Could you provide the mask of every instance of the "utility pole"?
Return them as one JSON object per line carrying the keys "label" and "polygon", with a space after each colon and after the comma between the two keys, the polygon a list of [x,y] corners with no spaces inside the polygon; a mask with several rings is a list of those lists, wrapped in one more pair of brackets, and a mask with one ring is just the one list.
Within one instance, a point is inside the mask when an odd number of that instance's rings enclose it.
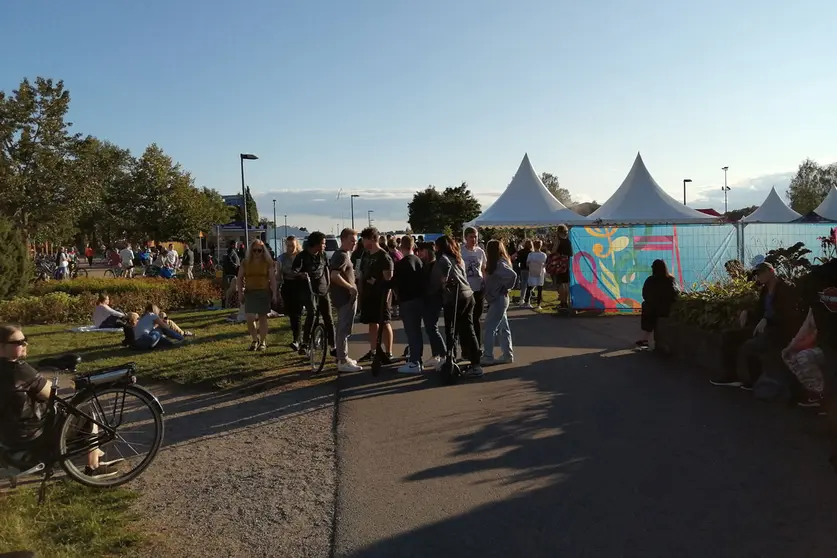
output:
{"label": "utility pole", "polygon": [[692,179],[683,179],[683,200],[684,206],[687,205],[686,198],[686,184],[692,182]]}
{"label": "utility pole", "polygon": [[350,196],[351,212],[351,218],[352,228],[353,230],[355,226],[354,215],[353,202],[354,198],[356,198],[361,197],[357,194],[351,194]]}
{"label": "utility pole", "polygon": [[277,227],[276,216],[276,201],[274,198],[273,203],[273,228],[274,252],[278,254],[279,250],[277,243],[276,232]]}
{"label": "utility pole", "polygon": [[727,184],[727,177],[728,165],[721,168],[724,172],[724,185],[723,189],[724,193],[725,211],[725,215],[728,211],[728,193],[730,189]]}

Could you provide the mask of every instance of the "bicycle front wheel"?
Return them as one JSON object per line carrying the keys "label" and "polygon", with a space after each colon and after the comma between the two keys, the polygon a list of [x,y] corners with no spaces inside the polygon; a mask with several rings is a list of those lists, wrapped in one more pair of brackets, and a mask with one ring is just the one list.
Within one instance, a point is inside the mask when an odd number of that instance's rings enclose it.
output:
{"label": "bicycle front wheel", "polygon": [[111,269],[108,269],[104,271],[104,277],[107,278],[116,278],[116,276],[115,272]]}
{"label": "bicycle front wheel", "polygon": [[328,353],[328,344],[325,330],[322,324],[317,324],[313,329],[311,337],[309,352],[311,368],[313,374],[318,374],[323,370]]}
{"label": "bicycle front wheel", "polygon": [[88,277],[88,273],[87,269],[77,268],[75,272],[75,278],[84,277],[84,278]]}
{"label": "bicycle front wheel", "polygon": [[[61,461],[61,466],[70,478],[82,484],[93,487],[115,487],[131,481],[143,472],[155,458],[163,441],[164,425],[160,406],[146,390],[133,386],[113,386],[81,394],[72,401],[74,407],[114,430],[113,436],[106,435],[98,425],[82,417],[67,414],[59,425],[59,456],[65,456]],[[90,465],[98,462],[98,469],[91,470]]]}

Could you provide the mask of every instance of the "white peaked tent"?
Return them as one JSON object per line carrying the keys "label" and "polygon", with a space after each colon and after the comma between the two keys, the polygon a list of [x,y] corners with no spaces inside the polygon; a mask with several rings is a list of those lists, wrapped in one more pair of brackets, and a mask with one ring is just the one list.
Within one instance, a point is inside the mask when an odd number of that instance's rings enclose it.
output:
{"label": "white peaked tent", "polygon": [[656,182],[650,174],[638,152],[631,169],[619,188],[600,208],[590,215],[590,218],[605,224],[672,224],[695,223],[712,223],[718,219],[685,206],[666,193]]}
{"label": "white peaked tent", "polygon": [[567,208],[549,192],[531,165],[528,154],[525,154],[516,173],[503,193],[487,210],[467,225],[493,227],[531,227],[583,224],[588,223],[589,219],[578,214]]}
{"label": "white peaked tent", "polygon": [[789,207],[781,198],[773,187],[765,200],[759,208],[751,214],[740,220],[744,223],[789,223],[801,217],[801,215]]}
{"label": "white peaked tent", "polygon": [[837,221],[837,187],[833,186],[825,199],[814,211],[819,216],[832,221]]}

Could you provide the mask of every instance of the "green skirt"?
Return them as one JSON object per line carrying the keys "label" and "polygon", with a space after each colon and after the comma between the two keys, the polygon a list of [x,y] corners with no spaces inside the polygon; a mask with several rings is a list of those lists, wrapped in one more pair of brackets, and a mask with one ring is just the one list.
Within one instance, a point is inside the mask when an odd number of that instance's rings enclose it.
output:
{"label": "green skirt", "polygon": [[244,309],[246,314],[257,315],[267,315],[271,309],[271,291],[268,289],[262,289],[258,290],[246,290],[244,293]]}

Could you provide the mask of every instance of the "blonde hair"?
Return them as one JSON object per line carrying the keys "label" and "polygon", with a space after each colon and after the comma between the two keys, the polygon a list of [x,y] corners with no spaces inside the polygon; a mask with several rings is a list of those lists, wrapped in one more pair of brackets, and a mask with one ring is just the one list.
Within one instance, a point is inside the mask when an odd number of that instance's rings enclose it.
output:
{"label": "blonde hair", "polygon": [[261,256],[264,263],[269,264],[273,263],[265,245],[263,241],[259,239],[254,239],[251,243],[246,255],[244,263],[250,264],[254,259],[254,248],[262,247]]}
{"label": "blonde hair", "polygon": [[130,312],[126,314],[127,319],[129,324],[134,325],[138,323],[139,319],[139,315],[135,312]]}
{"label": "blonde hair", "polygon": [[292,252],[289,254],[295,256],[301,251],[301,247],[299,242],[295,236],[290,236],[285,239],[286,249],[285,253],[287,254],[287,244],[292,243],[294,247]]}

